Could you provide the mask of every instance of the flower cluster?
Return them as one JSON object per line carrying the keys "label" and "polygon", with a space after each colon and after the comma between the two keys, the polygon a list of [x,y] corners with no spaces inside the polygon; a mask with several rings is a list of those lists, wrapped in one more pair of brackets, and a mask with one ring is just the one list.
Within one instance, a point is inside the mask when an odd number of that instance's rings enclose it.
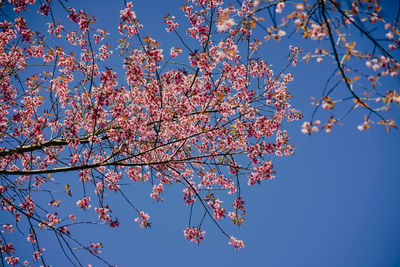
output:
{"label": "flower cluster", "polygon": [[307,134],[311,135],[312,132],[318,132],[318,126],[320,125],[320,121],[318,119],[317,121],[311,122],[303,122],[301,131],[303,134]]}
{"label": "flower cluster", "polygon": [[230,238],[229,245],[233,246],[236,250],[237,250],[244,247],[244,242],[241,240],[237,240],[235,237],[231,236]]}
{"label": "flower cluster", "polygon": [[91,242],[90,244],[90,248],[89,252],[90,254],[94,254],[97,255],[101,253],[102,252],[98,249],[102,248],[102,244],[101,242],[95,243]]}
{"label": "flower cluster", "polygon": [[139,217],[135,218],[135,222],[138,223],[141,228],[146,228],[151,226],[151,223],[149,221],[150,216],[142,211],[139,213]]}
{"label": "flower cluster", "polygon": [[90,197],[85,197],[82,199],[77,201],[76,204],[78,206],[82,209],[88,209],[92,206],[90,204],[89,206]]}
{"label": "flower cluster", "polygon": [[[26,231],[28,241],[32,243],[35,261],[45,256],[38,242],[40,231],[54,231],[58,237],[72,236],[72,228],[84,222],[91,213],[94,223],[118,228],[120,222],[115,218],[108,201],[111,194],[121,194],[138,215],[134,220],[142,228],[150,227],[149,215],[142,211],[123,193],[126,183],[150,183],[150,198],[162,200],[164,190],[171,186],[179,186],[183,201],[194,212],[199,204],[218,225],[224,223],[227,216],[238,226],[245,220],[244,200],[240,194],[240,186],[244,178],[251,186],[274,177],[272,157],[292,154],[293,150],[282,122],[300,119],[302,114],[291,106],[288,86],[294,76],[284,70],[276,76],[269,63],[254,54],[262,42],[258,40],[248,44],[253,53],[242,54],[246,44],[238,40],[251,40],[257,23],[255,6],[250,0],[237,7],[224,5],[222,0],[193,0],[186,3],[182,9],[188,21],[187,36],[179,35],[184,43],[182,47],[162,47],[160,42],[150,36],[144,37],[140,31],[142,27],[130,1],[120,12],[119,32],[122,36],[115,48],[105,42],[107,31],[96,28],[96,19],[82,10],[65,7],[67,23],[51,21],[43,34],[53,38],[42,38],[31,30],[26,19],[19,16],[16,20],[0,22],[0,70],[2,77],[0,84],[0,174],[7,179],[0,186],[2,212],[10,213],[17,222],[39,222]],[[199,223],[197,227],[189,227],[184,230],[185,238],[198,244],[206,236]],[[48,16],[55,7],[45,0],[38,8],[41,15]],[[30,66],[38,62],[53,67],[53,71],[32,72]],[[168,32],[178,31],[174,15],[165,18]],[[91,254],[99,255],[102,243],[92,243],[84,248]],[[288,67],[296,64],[299,49],[291,46]],[[78,174],[66,184],[56,175],[61,172]],[[227,235],[222,231],[235,249],[243,247],[243,242]],[[1,251],[14,252],[14,247],[0,239]],[[24,9],[29,1],[10,1],[18,9]],[[19,258],[7,254],[6,261],[13,265],[19,263]],[[72,199],[75,211],[64,211],[68,199]],[[11,234],[13,227],[10,222],[3,227],[4,234]],[[235,210],[228,213],[225,203],[231,203]],[[116,53],[120,55],[120,67],[110,65],[118,60]],[[278,12],[283,12],[284,2],[277,6]],[[281,39],[286,33],[282,30],[277,32]],[[76,188],[83,188],[81,196]],[[56,46],[49,39],[58,41]]]}
{"label": "flower cluster", "polygon": [[177,29],[178,25],[179,24],[174,22],[175,18],[175,16],[169,16],[165,18],[165,23],[169,26],[166,29],[167,32],[171,32],[175,30],[176,27]]}
{"label": "flower cluster", "polygon": [[197,243],[195,244],[199,244],[201,240],[204,240],[205,233],[206,232],[199,229],[201,228],[197,227],[190,227],[192,228],[187,227],[184,231],[184,234],[185,238],[191,241]]}

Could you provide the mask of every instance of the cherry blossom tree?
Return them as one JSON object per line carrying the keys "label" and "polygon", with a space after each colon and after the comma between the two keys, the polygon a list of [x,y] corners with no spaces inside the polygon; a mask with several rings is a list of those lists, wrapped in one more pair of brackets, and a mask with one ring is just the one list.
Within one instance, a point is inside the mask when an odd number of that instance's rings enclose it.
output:
{"label": "cherry blossom tree", "polygon": [[[101,254],[102,240],[82,241],[74,235],[74,229],[83,224],[92,223],[117,228],[120,224],[109,200],[111,194],[120,194],[132,214],[132,224],[148,229],[152,224],[149,213],[136,205],[124,191],[124,185],[134,183],[151,184],[150,199],[163,201],[163,191],[168,187],[181,187],[184,204],[188,206],[189,222],[183,232],[186,239],[198,244],[206,237],[204,228],[216,226],[234,249],[244,248],[244,242],[226,231],[223,224],[227,221],[240,226],[246,218],[245,197],[241,195],[240,185],[253,186],[275,176],[271,158],[292,155],[293,147],[284,128],[285,123],[303,118],[300,111],[290,106],[289,84],[294,77],[289,71],[299,59],[323,61],[333,60],[336,64],[339,81],[351,94],[348,99],[335,100],[329,95],[340,86],[326,87],[321,99],[315,99],[316,109],[310,122],[304,122],[302,132],[311,134],[321,124],[313,118],[319,108],[331,110],[340,102],[353,100],[352,109],[358,107],[365,110],[366,117],[359,129],[364,130],[371,126],[370,116],[375,116],[388,129],[395,126],[394,121],[384,117],[383,112],[390,109],[392,103],[400,104],[400,97],[394,90],[378,93],[379,79],[396,76],[400,65],[389,51],[399,49],[398,21],[388,22],[378,14],[382,10],[376,1],[353,1],[349,10],[335,1],[296,2],[274,1],[240,1],[224,4],[222,0],[194,0],[183,3],[182,12],[188,21],[177,22],[174,15],[166,15],[163,19],[168,33],[180,42],[180,46],[162,47],[155,37],[142,34],[143,26],[132,2],[121,3],[118,46],[107,44],[108,32],[96,26],[96,19],[88,12],[70,7],[63,1],[10,0],[0,2],[3,20],[0,24],[0,84],[0,175],[1,219],[0,248],[3,265],[47,265],[45,249],[40,242],[44,231],[53,233],[61,251],[73,265],[83,265],[74,248],[87,251],[96,260],[112,266]],[[257,50],[269,39],[282,40],[290,29],[321,46],[328,45],[330,50],[321,47],[312,54],[290,45],[286,66],[275,73]],[[356,50],[355,42],[349,41],[350,27],[362,32],[375,48],[371,53]],[[22,259],[12,241],[21,237],[31,243],[33,258]],[[381,24],[388,31],[384,40],[374,38],[363,25],[364,21]],[[31,28],[28,15],[37,12],[43,16],[47,30]],[[64,202],[73,203],[76,210],[85,210],[87,216],[78,216],[70,210],[62,209]],[[322,126],[327,132],[342,119],[332,117]],[[69,173],[77,179],[69,182],[61,181],[56,175]],[[366,73],[352,65],[356,59],[365,62]],[[54,17],[54,9],[63,10],[64,18]],[[372,89],[358,81],[367,78]],[[193,212],[201,212],[200,220],[194,220]],[[374,71],[373,77],[366,74],[370,68]]]}

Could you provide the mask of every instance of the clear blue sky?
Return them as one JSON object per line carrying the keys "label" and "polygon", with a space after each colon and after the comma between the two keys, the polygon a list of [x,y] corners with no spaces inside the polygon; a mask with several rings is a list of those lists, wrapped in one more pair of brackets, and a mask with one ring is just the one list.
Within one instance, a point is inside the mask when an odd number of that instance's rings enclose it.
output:
{"label": "clear blue sky", "polygon": [[[228,241],[209,220],[205,223],[206,239],[197,246],[184,239],[183,230],[187,225],[188,210],[182,199],[181,188],[167,189],[163,203],[155,203],[149,196],[151,186],[135,184],[124,189],[135,203],[150,213],[153,224],[151,229],[141,229],[132,221],[136,216],[121,198],[115,197],[114,212],[122,224],[117,230],[102,226],[89,226],[73,231],[83,239],[103,242],[104,248],[102,254],[109,262],[124,266],[298,266],[400,266],[400,156],[400,130],[386,134],[383,127],[376,127],[366,132],[360,132],[354,127],[362,122],[363,113],[356,111],[344,121],[344,126],[336,126],[331,134],[318,133],[310,137],[299,132],[302,121],[288,125],[289,136],[297,148],[294,157],[274,158],[276,178],[259,186],[242,186],[243,195],[246,201],[246,222],[239,228],[223,223],[224,228],[233,235],[245,241],[246,247],[238,252],[227,245]],[[297,67],[291,70],[294,74],[294,81],[290,85],[293,106],[302,109],[307,120],[311,117],[310,96],[319,96],[324,82],[320,77],[327,77],[330,69],[324,65],[298,63]],[[136,14],[144,25],[143,35],[150,35],[160,41],[165,50],[169,50],[170,45],[178,43],[174,35],[166,34],[161,17],[169,13],[178,14],[181,1],[152,0],[148,1],[133,1]],[[69,1],[71,6],[84,9],[97,17],[98,23],[112,33],[110,39],[118,37],[114,26],[118,23],[119,10],[123,5],[123,1],[87,1],[83,3]],[[262,56],[274,65],[276,73],[285,63],[289,44],[303,45],[296,39],[282,41],[278,44],[271,43]],[[48,262],[56,266],[70,266],[54,243],[54,235],[41,243],[47,248]],[[84,262],[103,266],[84,252]],[[68,174],[59,179],[77,179],[74,174]],[[395,120],[400,123],[400,116],[398,111],[393,114]],[[393,89],[399,88],[399,82],[388,85]]]}

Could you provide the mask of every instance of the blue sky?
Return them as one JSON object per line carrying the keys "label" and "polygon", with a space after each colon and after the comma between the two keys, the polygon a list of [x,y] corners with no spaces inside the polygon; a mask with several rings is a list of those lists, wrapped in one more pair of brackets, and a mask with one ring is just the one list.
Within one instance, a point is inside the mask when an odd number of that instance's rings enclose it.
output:
{"label": "blue sky", "polygon": [[[343,121],[344,126],[336,126],[331,134],[319,133],[310,136],[299,133],[302,121],[293,123],[287,127],[292,143],[296,145],[295,156],[274,159],[276,178],[254,187],[242,186],[243,195],[246,201],[246,222],[239,228],[224,222],[223,227],[233,235],[245,241],[246,247],[238,252],[227,245],[228,241],[209,220],[205,223],[206,239],[197,246],[184,239],[183,230],[187,225],[188,210],[182,199],[181,188],[169,188],[164,196],[165,201],[159,204],[149,198],[150,186],[136,184],[125,189],[126,193],[134,199],[136,205],[149,212],[153,223],[151,229],[141,229],[132,221],[136,216],[118,195],[113,198],[113,213],[119,218],[121,225],[117,230],[103,226],[91,225],[77,229],[73,233],[85,240],[102,241],[104,246],[102,255],[110,262],[119,266],[260,266],[400,266],[400,168],[400,130],[394,130],[386,134],[383,127],[377,126],[366,132],[357,131],[356,126],[362,122],[363,113],[356,110]],[[320,96],[325,77],[330,74],[330,66],[314,63],[306,65],[300,62],[297,67],[290,70],[294,75],[294,80],[290,85],[293,106],[302,110],[306,120],[311,116],[310,96]],[[169,13],[178,14],[181,1],[134,1],[134,9],[144,25],[143,36],[150,35],[158,40],[166,50],[178,43],[175,37],[166,33],[161,17]],[[112,33],[110,39],[118,37],[115,28],[123,1],[105,1],[69,2],[72,7],[84,9],[97,17],[98,23]],[[276,43],[270,43],[261,56],[273,64],[276,73],[286,62],[289,44],[302,45],[302,41],[294,38]],[[47,249],[48,262],[56,266],[69,266],[54,242],[54,236],[48,236],[42,243]],[[102,266],[83,252],[84,262]],[[58,177],[64,181],[76,178],[74,173]],[[399,111],[390,113],[395,121],[400,122]],[[399,81],[387,84],[392,89],[399,88]],[[323,118],[330,116],[329,112],[324,112]]]}

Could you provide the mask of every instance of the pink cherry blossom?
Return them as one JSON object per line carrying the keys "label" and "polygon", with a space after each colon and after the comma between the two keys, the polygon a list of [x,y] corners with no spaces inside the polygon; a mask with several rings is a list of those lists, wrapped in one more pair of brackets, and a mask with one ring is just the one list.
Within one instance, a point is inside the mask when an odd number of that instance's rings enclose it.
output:
{"label": "pink cherry blossom", "polygon": [[90,204],[89,206],[90,197],[85,197],[82,199],[77,201],[76,204],[78,206],[83,209],[88,209],[92,206]]}
{"label": "pink cherry blossom", "polygon": [[235,237],[231,236],[230,238],[229,245],[233,246],[236,250],[241,249],[239,248],[244,248],[244,242],[241,240],[237,240]]}
{"label": "pink cherry blossom", "polygon": [[184,234],[185,238],[199,245],[200,241],[204,240],[205,233],[206,232],[199,229],[201,228],[197,227],[188,227],[184,230]]}
{"label": "pink cherry blossom", "polygon": [[151,226],[151,223],[149,221],[150,216],[142,211],[139,213],[139,217],[135,218],[135,222],[137,222],[141,228],[146,228]]}

